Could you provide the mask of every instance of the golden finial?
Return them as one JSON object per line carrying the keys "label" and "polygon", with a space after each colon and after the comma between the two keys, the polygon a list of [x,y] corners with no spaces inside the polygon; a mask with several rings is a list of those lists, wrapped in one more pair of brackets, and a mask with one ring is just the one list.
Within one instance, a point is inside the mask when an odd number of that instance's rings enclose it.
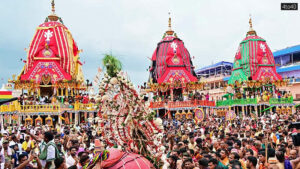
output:
{"label": "golden finial", "polygon": [[251,15],[250,13],[249,23],[250,27],[249,31],[248,31],[246,36],[250,35],[248,36],[255,35],[256,36],[257,35],[255,30],[254,30],[252,26],[254,26],[252,24],[252,20]]}
{"label": "golden finial", "polygon": [[52,13],[55,14],[55,4],[54,0],[52,0],[51,4],[52,8]]}
{"label": "golden finial", "polygon": [[50,21],[56,21],[60,18],[55,14],[55,4],[54,0],[51,1],[52,11],[52,15],[51,13],[48,17]]}
{"label": "golden finial", "polygon": [[168,20],[169,24],[168,25],[170,31],[171,29],[171,21],[170,12],[168,13],[169,15],[169,22]]}
{"label": "golden finial", "polygon": [[252,28],[252,24],[251,13],[250,16],[249,23],[250,27],[250,31]]}
{"label": "golden finial", "polygon": [[169,28],[167,32],[166,30],[167,35],[173,35],[174,32],[171,27],[171,19],[170,12],[168,13],[169,15],[168,26]]}

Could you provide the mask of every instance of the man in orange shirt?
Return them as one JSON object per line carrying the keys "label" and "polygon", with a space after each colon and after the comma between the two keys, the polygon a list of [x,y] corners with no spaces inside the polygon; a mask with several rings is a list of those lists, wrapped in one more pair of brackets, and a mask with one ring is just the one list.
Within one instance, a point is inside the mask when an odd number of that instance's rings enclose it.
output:
{"label": "man in orange shirt", "polygon": [[265,155],[265,151],[260,151],[258,152],[259,164],[259,169],[265,169],[268,167],[265,166],[266,160]]}
{"label": "man in orange shirt", "polygon": [[227,166],[229,164],[228,153],[225,149],[221,149],[220,154],[220,161],[223,165]]}

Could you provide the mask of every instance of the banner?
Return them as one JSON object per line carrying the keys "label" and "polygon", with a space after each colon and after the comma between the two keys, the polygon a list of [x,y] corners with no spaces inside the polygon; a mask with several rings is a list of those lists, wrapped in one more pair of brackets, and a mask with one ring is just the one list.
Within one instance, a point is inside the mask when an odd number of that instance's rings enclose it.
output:
{"label": "banner", "polygon": [[205,114],[203,108],[196,108],[194,112],[195,112],[195,120],[196,122],[200,122],[204,120]]}

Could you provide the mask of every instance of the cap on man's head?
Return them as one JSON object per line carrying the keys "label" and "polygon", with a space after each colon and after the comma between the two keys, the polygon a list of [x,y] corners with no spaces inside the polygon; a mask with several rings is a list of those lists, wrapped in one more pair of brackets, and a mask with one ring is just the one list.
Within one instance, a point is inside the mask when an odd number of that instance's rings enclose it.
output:
{"label": "cap on man's head", "polygon": [[3,140],[2,144],[8,144],[10,142],[7,140]]}

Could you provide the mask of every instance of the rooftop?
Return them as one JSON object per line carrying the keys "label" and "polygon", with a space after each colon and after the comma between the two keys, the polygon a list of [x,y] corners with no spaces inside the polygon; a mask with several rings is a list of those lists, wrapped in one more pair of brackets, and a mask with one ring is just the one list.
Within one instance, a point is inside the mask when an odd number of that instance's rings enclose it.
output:
{"label": "rooftop", "polygon": [[283,66],[279,68],[276,69],[278,73],[287,72],[296,70],[300,70],[300,63],[296,63],[298,64],[293,64],[285,66]]}
{"label": "rooftop", "polygon": [[233,66],[233,63],[224,61],[222,61],[208,66],[203,67],[199,69],[195,70],[196,73],[200,71],[203,71],[214,68],[221,66]]}
{"label": "rooftop", "polygon": [[296,46],[289,47],[279,50],[278,50],[274,52],[273,51],[274,58],[284,55],[297,52],[300,52],[300,45],[294,45]]}

